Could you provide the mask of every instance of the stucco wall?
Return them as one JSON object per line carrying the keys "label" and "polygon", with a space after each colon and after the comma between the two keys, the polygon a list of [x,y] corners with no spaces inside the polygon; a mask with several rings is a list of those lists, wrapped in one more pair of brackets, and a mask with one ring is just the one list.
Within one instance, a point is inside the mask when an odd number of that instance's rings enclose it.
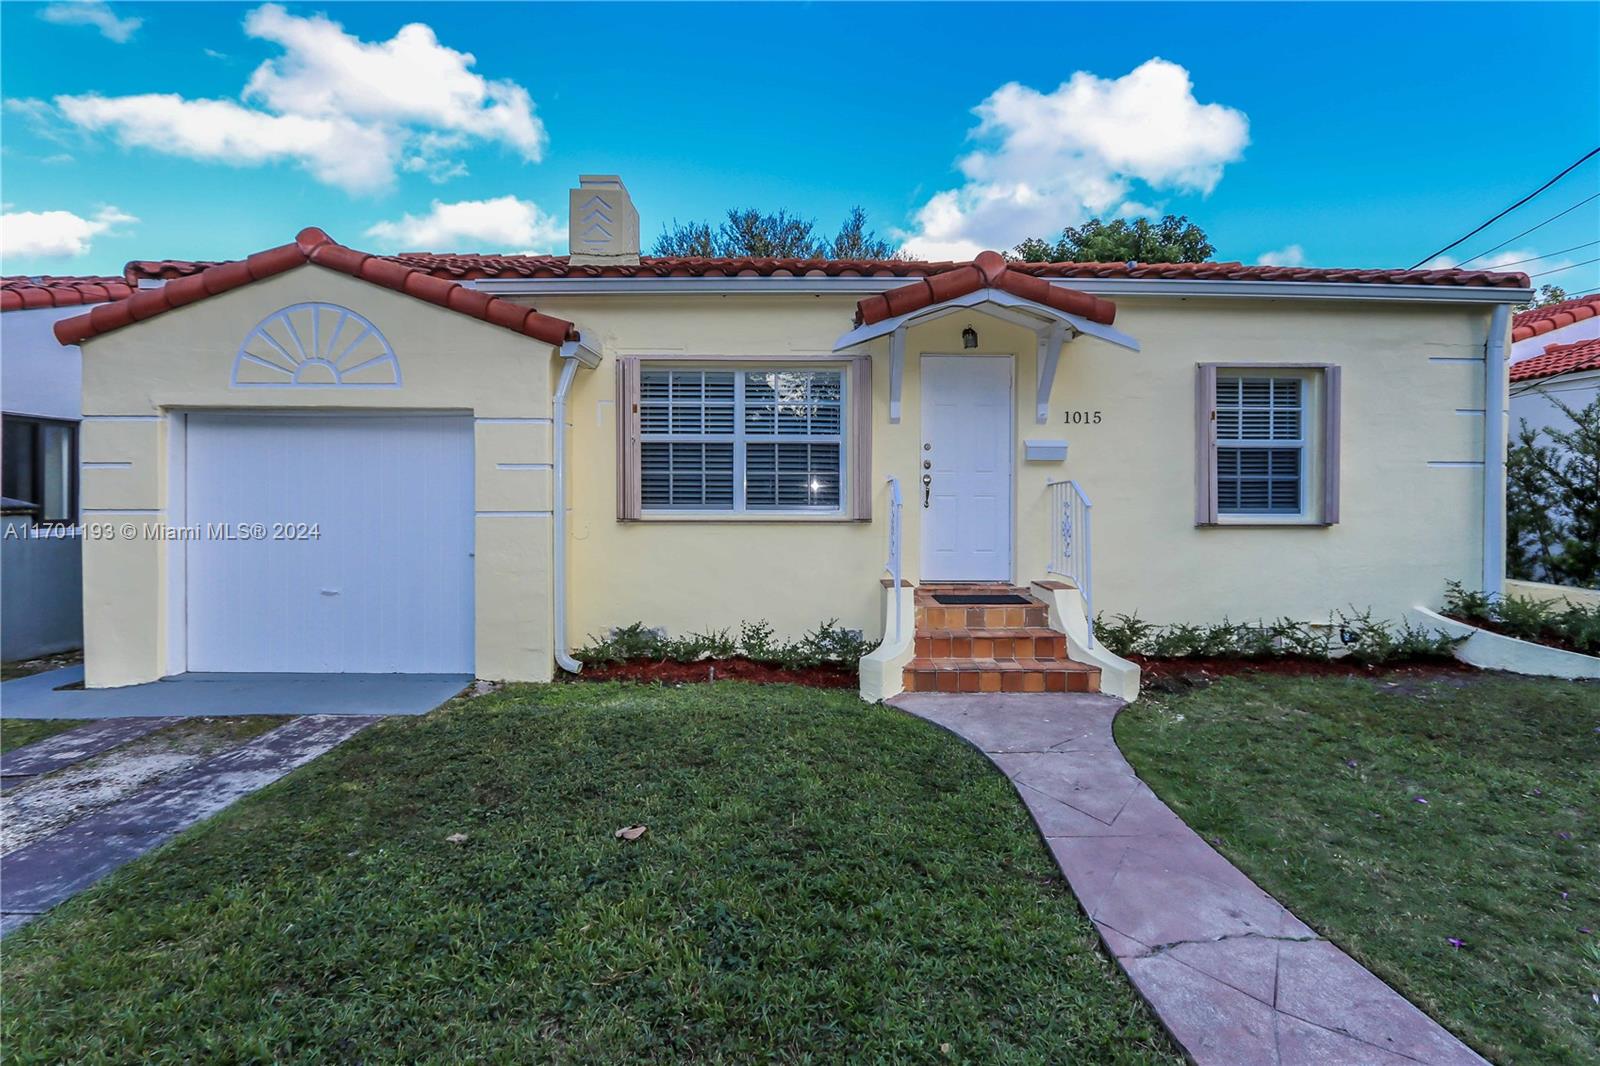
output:
{"label": "stucco wall", "polygon": [[66,420],[77,420],[80,412],[80,353],[77,346],[60,346],[51,331],[55,322],[88,311],[91,307],[78,306],[66,308],[38,308],[0,313],[0,410],[11,413]]}
{"label": "stucco wall", "polygon": [[[97,338],[84,344],[82,460],[117,465],[84,469],[82,483],[85,522],[102,527],[167,522],[173,497],[169,467],[172,417],[186,410],[271,407],[317,410],[401,409],[469,411],[475,416],[476,576],[476,669],[482,677],[542,680],[553,673],[548,592],[551,543],[551,348],[538,342],[320,267],[308,266]],[[86,675],[92,688],[148,681],[182,668],[182,641],[173,605],[182,602],[173,545],[146,538],[84,539]],[[275,310],[302,301],[325,301],[354,309],[369,318],[391,342],[402,370],[403,387],[391,389],[229,388],[233,357],[248,330]],[[427,517],[408,513],[394,516],[403,523]]]}
{"label": "stucco wall", "polygon": [[[790,635],[831,617],[875,635],[881,627],[877,579],[886,553],[884,477],[896,473],[905,487],[905,573],[915,579],[919,562],[920,354],[962,352],[959,331],[970,322],[980,333],[979,351],[1015,357],[1015,579],[1042,578],[1049,553],[1048,479],[1075,477],[1094,501],[1095,608],[1163,621],[1280,616],[1316,621],[1351,605],[1396,619],[1415,603],[1435,603],[1449,578],[1477,586],[1481,572],[1483,355],[1487,309],[1298,301],[1129,298],[1119,301],[1118,326],[1144,344],[1137,354],[1085,337],[1065,346],[1053,391],[1049,425],[1034,423],[1035,341],[1031,333],[980,315],[949,317],[909,332],[900,424],[887,423],[888,341],[873,343],[875,512],[873,523],[698,521],[618,523],[615,518],[616,449],[615,364],[579,377],[572,405],[573,523],[570,633],[574,642],[636,619],[679,633],[763,616]],[[1194,365],[1206,362],[1335,363],[1343,367],[1342,522],[1330,528],[1194,527]],[[823,296],[757,297],[573,296],[538,300],[540,309],[575,320],[610,356],[658,353],[724,355],[825,352],[850,325],[853,300]],[[1022,462],[1022,441],[1029,437],[1069,439],[1069,460],[1059,465]],[[1101,410],[1100,425],[1064,425],[1067,409]]]}

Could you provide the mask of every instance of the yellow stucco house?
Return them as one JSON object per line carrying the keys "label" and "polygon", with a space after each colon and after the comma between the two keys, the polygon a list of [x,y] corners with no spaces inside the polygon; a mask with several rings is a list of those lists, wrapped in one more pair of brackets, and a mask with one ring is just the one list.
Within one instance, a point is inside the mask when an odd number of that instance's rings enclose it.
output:
{"label": "yellow stucco house", "polygon": [[585,638],[636,620],[677,633],[765,618],[790,635],[832,618],[883,643],[862,665],[862,694],[874,698],[911,688],[1136,691],[1137,670],[1095,646],[1088,622],[1100,610],[1167,622],[1287,616],[1313,622],[1353,606],[1390,619],[1437,600],[1447,580],[1497,590],[1503,571],[1503,469],[1509,308],[1529,295],[1523,274],[1246,267],[1238,264],[1018,264],[988,252],[972,263],[641,258],[637,215],[617,178],[587,176],[573,192],[571,256],[363,254],[308,228],[291,243],[232,263],[130,263],[135,295],[58,324],[58,338],[83,349],[82,478],[86,684],[115,687],[187,671],[463,673],[491,679],[549,680]]}

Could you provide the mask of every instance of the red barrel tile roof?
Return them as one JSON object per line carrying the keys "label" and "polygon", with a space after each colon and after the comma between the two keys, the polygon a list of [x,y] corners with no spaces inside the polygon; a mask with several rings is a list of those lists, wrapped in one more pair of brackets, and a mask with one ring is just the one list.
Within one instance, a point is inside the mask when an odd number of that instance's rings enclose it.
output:
{"label": "red barrel tile roof", "polygon": [[1512,341],[1521,341],[1600,315],[1600,293],[1527,310],[1513,317]]}
{"label": "red barrel tile roof", "polygon": [[855,319],[857,325],[870,324],[897,317],[987,288],[997,288],[1022,298],[1108,325],[1115,320],[1115,305],[1110,301],[1071,289],[1056,287],[1041,277],[1016,270],[996,251],[984,251],[972,263],[960,265],[858,301]]}
{"label": "red barrel tile roof", "polygon": [[133,288],[124,278],[99,276],[7,276],[0,279],[0,312],[104,303],[125,298],[133,293]]}
{"label": "red barrel tile roof", "polygon": [[[312,263],[409,295],[556,346],[579,337],[574,324],[507,300],[496,298],[391,259],[360,252],[336,243],[323,231],[313,227],[302,230],[293,242],[251,255],[246,259],[215,264],[188,264],[195,269],[175,272],[165,286],[137,291],[126,299],[100,306],[90,313],[55,323],[55,334],[62,344],[75,344],[171,310]],[[129,282],[135,280],[130,266]]]}
{"label": "red barrel tile roof", "polygon": [[[568,256],[407,252],[385,258],[448,280],[499,278],[830,277],[890,277],[925,278],[974,264],[964,261],[929,261],[894,259],[852,259],[836,260],[748,257],[720,258],[686,257],[642,257],[638,264],[573,265]],[[1255,266],[1234,262],[1178,263],[1041,263],[1007,262],[1010,272],[1049,279],[1100,278],[1217,280],[1226,281],[1322,282],[1527,288],[1527,274],[1472,270],[1406,270]],[[181,278],[217,264],[176,260],[130,262],[125,273],[128,280]]]}
{"label": "red barrel tile roof", "polygon": [[1546,378],[1579,371],[1600,370],[1600,338],[1565,344],[1552,344],[1540,355],[1512,364],[1510,368],[1510,380],[1516,382]]}

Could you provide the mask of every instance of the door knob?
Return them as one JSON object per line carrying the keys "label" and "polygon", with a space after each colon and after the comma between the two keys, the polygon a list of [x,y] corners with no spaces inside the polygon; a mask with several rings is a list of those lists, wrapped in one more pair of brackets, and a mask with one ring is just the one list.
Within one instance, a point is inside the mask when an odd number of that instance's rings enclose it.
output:
{"label": "door knob", "polygon": [[930,508],[931,488],[932,476],[925,473],[921,479],[924,491],[923,504],[925,509]]}

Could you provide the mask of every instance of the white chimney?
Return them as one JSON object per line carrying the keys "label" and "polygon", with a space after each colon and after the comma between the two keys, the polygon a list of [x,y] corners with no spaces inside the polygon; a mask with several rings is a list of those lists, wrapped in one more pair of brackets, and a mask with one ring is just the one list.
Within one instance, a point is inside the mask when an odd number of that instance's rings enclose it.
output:
{"label": "white chimney", "polygon": [[580,175],[579,187],[569,191],[569,240],[570,262],[575,265],[638,265],[640,256],[639,216],[625,187],[618,175]]}

